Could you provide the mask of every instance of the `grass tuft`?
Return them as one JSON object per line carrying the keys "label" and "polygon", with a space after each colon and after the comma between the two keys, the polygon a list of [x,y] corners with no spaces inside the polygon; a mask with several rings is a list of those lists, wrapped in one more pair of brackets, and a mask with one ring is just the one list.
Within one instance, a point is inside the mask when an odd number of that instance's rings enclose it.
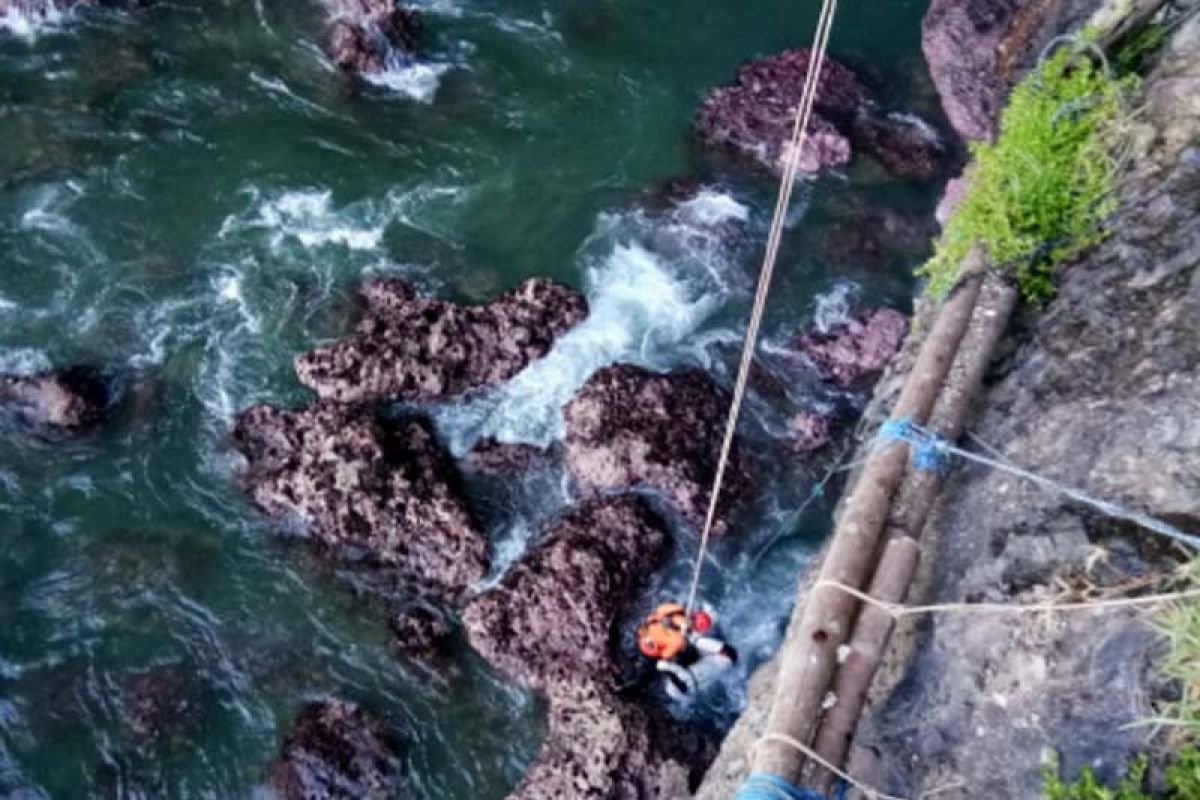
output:
{"label": "grass tuft", "polygon": [[985,245],[994,265],[1015,271],[1024,297],[1034,302],[1048,299],[1055,293],[1051,274],[1055,264],[1102,239],[1101,222],[1116,207],[1112,189],[1119,167],[1114,157],[1113,132],[1124,117],[1124,98],[1137,78],[1112,78],[1105,67],[1065,48],[1047,60],[1015,88],[1002,117],[999,141],[972,145],[973,162],[967,173],[968,195],[946,226],[933,257],[920,271],[929,279],[928,291],[942,298],[957,282],[963,260],[975,242]]}

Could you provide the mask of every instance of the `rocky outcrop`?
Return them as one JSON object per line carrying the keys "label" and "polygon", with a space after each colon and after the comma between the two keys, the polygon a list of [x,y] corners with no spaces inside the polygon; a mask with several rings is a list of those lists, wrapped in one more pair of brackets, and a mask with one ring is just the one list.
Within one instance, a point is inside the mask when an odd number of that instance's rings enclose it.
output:
{"label": "rocky outcrop", "polygon": [[347,403],[402,399],[423,400],[444,398],[509,379],[534,360],[546,354],[556,339],[587,316],[587,304],[581,293],[546,279],[531,279],[486,305],[470,306],[419,296],[411,286],[397,279],[377,279],[366,284],[362,291],[366,306],[364,317],[351,337],[300,356],[295,363],[298,377],[322,398]]}
{"label": "rocky outcrop", "polygon": [[104,419],[110,408],[112,398],[109,383],[99,371],[90,367],[77,366],[26,376],[0,376],[0,407],[10,412],[21,422],[35,427],[70,432],[77,432],[94,427]]}
{"label": "rocky outcrop", "polygon": [[510,800],[555,800],[568,797],[584,800],[623,800],[634,797],[685,797],[714,753],[706,738],[669,720],[661,709],[651,709],[618,695],[617,623],[626,613],[646,578],[665,563],[670,544],[664,525],[637,496],[627,495],[589,500],[560,519],[541,542],[510,570],[498,586],[473,600],[463,616],[471,643],[504,675],[543,692],[549,703],[549,732],[540,755]]}
{"label": "rocky outcrop", "polygon": [[821,451],[830,445],[834,438],[834,421],[829,415],[813,410],[803,410],[794,415],[788,423],[788,438],[792,449],[795,453],[803,455]]}
{"label": "rocky outcrop", "polygon": [[930,72],[949,120],[960,135],[966,139],[985,140],[994,138],[1008,91],[1035,62],[1040,53],[1053,37],[1082,21],[1100,5],[1099,0],[932,0],[923,22],[922,46]]}
{"label": "rocky outcrop", "polygon": [[240,414],[232,437],[249,462],[242,479],[254,503],[268,515],[294,526],[327,551],[360,564],[385,568],[445,599],[454,600],[487,572],[487,541],[475,524],[458,490],[455,469],[428,426],[423,420],[384,420],[369,410],[322,402],[299,411],[285,411],[261,404]]}
{"label": "rocky outcrop", "polygon": [[879,376],[898,352],[908,331],[908,321],[904,314],[892,309],[881,308],[864,311],[855,317],[824,332],[816,331],[803,334],[796,341],[796,349],[809,359],[825,378],[844,388],[862,387],[864,383]]}
{"label": "rocky outcrop", "polygon": [[509,678],[544,691],[557,682],[583,677],[612,683],[616,669],[611,649],[614,624],[646,579],[664,564],[671,544],[663,523],[634,495],[593,499],[569,512],[554,525],[547,536],[506,574],[498,586],[473,599],[465,611],[464,622],[472,645]]}
{"label": "rocky outcrop", "polygon": [[715,750],[708,738],[668,718],[661,710],[652,710],[619,697],[607,685],[587,680],[575,680],[555,684],[549,695],[549,727],[545,745],[526,776],[508,800],[629,800],[633,798],[686,798],[697,785]]}
{"label": "rocky outcrop", "polygon": [[[939,136],[930,127],[905,116],[885,113],[876,103],[873,96],[850,69],[831,58],[825,58],[807,141],[800,158],[800,169],[808,173],[849,163],[855,146],[878,157],[883,165],[901,177],[927,179],[940,173],[948,153]],[[741,158],[761,163],[776,173],[781,173],[794,126],[794,115],[802,95],[812,51],[798,48],[740,65],[734,84],[713,89],[704,99],[694,124],[699,139],[709,146],[724,149]]]}
{"label": "rocky outcrop", "polygon": [[330,57],[339,68],[350,74],[370,74],[385,71],[391,61],[410,55],[416,48],[421,19],[417,11],[407,8],[395,0],[323,0],[330,17],[325,46]]}
{"label": "rocky outcrop", "polygon": [[400,796],[402,775],[401,744],[381,720],[353,703],[335,700],[310,704],[301,711],[277,758],[269,769],[270,785],[281,800],[392,800]]}
{"label": "rocky outcrop", "polygon": [[[565,454],[569,471],[584,491],[593,492],[642,487],[655,489],[693,526],[703,523],[731,397],[699,369],[683,369],[663,374],[623,363],[603,368],[593,375],[564,409],[566,425]],[[748,464],[736,446],[724,483],[723,512],[749,490]]]}

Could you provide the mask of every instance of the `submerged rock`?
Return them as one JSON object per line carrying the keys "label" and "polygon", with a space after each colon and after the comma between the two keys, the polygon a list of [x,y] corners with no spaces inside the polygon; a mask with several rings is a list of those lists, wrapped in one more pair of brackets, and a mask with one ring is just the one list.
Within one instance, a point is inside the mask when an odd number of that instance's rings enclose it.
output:
{"label": "submerged rock", "polygon": [[271,786],[282,800],[390,800],[397,798],[403,773],[401,761],[401,745],[381,720],[353,703],[335,700],[310,704],[301,711],[290,734],[283,744],[280,756],[272,763],[269,772]]}
{"label": "submerged rock", "polygon": [[523,443],[501,442],[491,436],[479,440],[461,462],[462,468],[466,471],[491,475],[501,475],[522,472],[546,466],[552,458],[551,449]]}
{"label": "submerged rock", "polygon": [[[566,424],[565,451],[568,469],[584,490],[593,492],[640,487],[654,488],[693,525],[703,523],[731,397],[699,369],[682,369],[663,374],[624,363],[603,368],[593,375],[564,409]],[[748,465],[736,446],[724,483],[723,513],[749,489]]]}
{"label": "submerged rock", "polygon": [[407,8],[394,0],[323,0],[331,18],[326,38],[326,51],[338,67],[350,74],[370,74],[385,71],[396,54],[410,54],[415,50],[420,26],[420,18],[417,11]]}
{"label": "submerged rock", "polygon": [[232,437],[249,462],[243,481],[256,506],[283,522],[299,523],[302,533],[336,555],[367,565],[385,567],[451,601],[485,575],[488,565],[487,544],[458,491],[456,470],[426,422],[416,419],[394,420],[380,418],[368,410],[321,402],[299,411],[285,411],[261,404],[240,414]]}
{"label": "submerged rock", "polygon": [[498,586],[473,599],[463,615],[471,644],[498,669],[514,680],[544,691],[558,681],[582,677],[613,681],[617,670],[612,650],[613,626],[647,578],[664,564],[671,542],[664,526],[639,497],[629,495],[589,500],[557,521],[544,539],[506,574]]}
{"label": "submerged rock", "polygon": [[549,729],[543,749],[517,789],[509,796],[509,800],[627,800],[634,798],[659,798],[666,800],[690,797],[715,753],[715,746],[702,734],[670,719],[662,710],[645,708],[620,697],[606,685],[584,679],[557,683],[549,694]]}
{"label": "submerged rock", "polygon": [[860,388],[863,383],[879,376],[899,351],[908,330],[908,318],[900,312],[886,307],[867,311],[824,332],[808,332],[799,337],[796,343],[797,350],[809,358],[825,378],[844,388]]}
{"label": "submerged rock", "polygon": [[352,337],[300,356],[295,363],[298,377],[322,398],[348,403],[397,399],[420,400],[443,398],[509,379],[534,360],[546,354],[556,339],[587,316],[587,303],[579,292],[548,280],[534,278],[483,306],[463,305],[418,295],[412,287],[396,278],[369,281],[362,291],[366,306],[365,315]]}
{"label": "submerged rock", "polygon": [[[848,67],[826,56],[804,150],[800,157],[800,170],[810,173],[850,163],[855,147],[876,157],[887,169],[902,178],[929,179],[941,173],[949,153],[935,129],[912,116],[885,112],[876,102],[873,94]],[[738,156],[761,163],[777,174],[781,174],[794,128],[794,115],[803,93],[812,51],[803,47],[744,63],[738,70],[734,84],[712,89],[703,101],[695,122],[696,135],[707,145],[725,149]]]}
{"label": "submerged rock", "polygon": [[409,603],[396,608],[389,620],[389,625],[398,648],[404,657],[426,664],[434,664],[454,650],[454,626],[449,617],[443,612],[427,604],[415,604]]}
{"label": "submerged rock", "polygon": [[121,685],[121,703],[124,713],[124,720],[138,739],[152,741],[166,738],[186,730],[200,720],[202,712],[196,673],[182,664],[175,663],[156,666],[128,677]]}
{"label": "submerged rock", "polygon": [[834,439],[833,420],[829,415],[813,410],[803,410],[794,415],[788,424],[788,438],[793,451],[799,454],[808,454],[817,452],[829,446]]}
{"label": "submerged rock", "polygon": [[93,427],[102,421],[109,411],[111,400],[110,386],[99,370],[91,367],[76,366],[27,376],[0,376],[0,406],[10,411],[22,422],[33,426],[68,431],[79,431]]}

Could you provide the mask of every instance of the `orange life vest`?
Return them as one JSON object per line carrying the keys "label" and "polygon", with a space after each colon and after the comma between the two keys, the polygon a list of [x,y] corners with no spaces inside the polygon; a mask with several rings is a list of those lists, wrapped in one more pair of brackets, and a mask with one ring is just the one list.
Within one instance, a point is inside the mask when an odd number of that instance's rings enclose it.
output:
{"label": "orange life vest", "polygon": [[651,658],[663,660],[673,660],[687,647],[686,622],[686,611],[682,605],[675,603],[667,603],[659,606],[637,631],[639,648],[644,655]]}

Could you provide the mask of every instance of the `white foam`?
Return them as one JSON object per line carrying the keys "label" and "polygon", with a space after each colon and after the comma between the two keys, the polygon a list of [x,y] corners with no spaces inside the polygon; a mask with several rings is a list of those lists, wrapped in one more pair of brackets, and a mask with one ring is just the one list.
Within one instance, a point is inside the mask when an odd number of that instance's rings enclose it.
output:
{"label": "white foam", "polygon": [[749,209],[729,195],[709,188],[704,188],[695,197],[679,205],[676,212],[680,220],[701,226],[710,227],[734,221],[743,222],[749,220]]}
{"label": "white foam", "polygon": [[40,350],[31,348],[0,348],[0,373],[25,376],[47,371],[51,368],[51,362],[46,353]]}
{"label": "white foam", "polygon": [[39,9],[23,8],[19,0],[16,4],[10,5],[6,11],[0,15],[0,29],[8,32],[15,37],[28,41],[34,41],[39,34],[61,25],[66,15],[55,3],[51,2]]}
{"label": "white foam", "polygon": [[307,248],[339,245],[356,250],[372,250],[380,245],[386,225],[386,220],[355,220],[353,213],[340,213],[332,208],[332,193],[327,190],[286,191],[277,198],[258,205],[254,216],[247,221],[233,215],[225,220],[217,237],[223,239],[235,232],[248,229],[262,229],[270,231],[270,243],[273,250],[279,250],[287,240],[295,241]]}
{"label": "white foam", "polygon": [[388,90],[404,97],[426,104],[432,103],[440,86],[441,77],[450,69],[450,65],[442,63],[427,63],[416,62],[408,64],[399,64],[377,73],[364,74],[363,79],[371,84]]}
{"label": "white foam", "polygon": [[839,281],[827,292],[816,297],[812,323],[818,332],[827,333],[834,327],[845,322],[849,319],[852,305],[858,293],[858,288],[856,284],[846,281]]}
{"label": "white foam", "polygon": [[665,368],[677,358],[682,342],[708,318],[719,303],[716,295],[671,273],[661,260],[639,243],[617,244],[605,260],[587,271],[586,291],[590,308],[588,319],[559,339],[546,358],[538,360],[497,391],[440,412],[439,428],[448,434],[452,448],[461,453],[477,435],[490,435],[507,442],[524,442],[545,446],[564,434],[562,408],[597,369],[618,361]]}

